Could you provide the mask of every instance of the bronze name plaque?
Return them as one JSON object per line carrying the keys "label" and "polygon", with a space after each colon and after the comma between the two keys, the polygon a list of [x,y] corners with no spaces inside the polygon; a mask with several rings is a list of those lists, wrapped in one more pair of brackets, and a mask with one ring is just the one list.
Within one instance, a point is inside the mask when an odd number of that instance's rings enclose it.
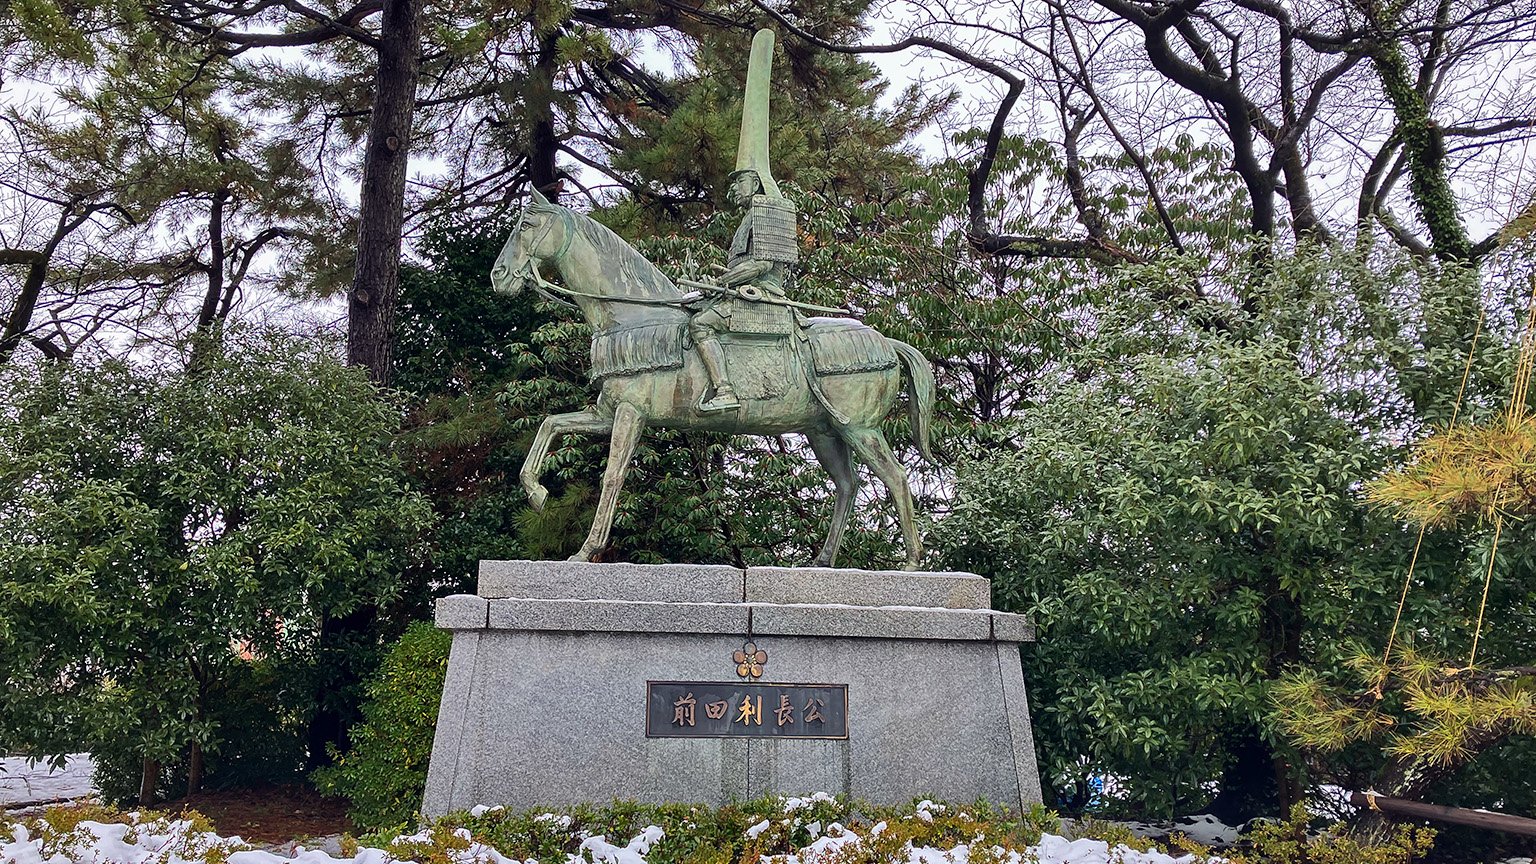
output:
{"label": "bronze name plaque", "polygon": [[756,738],[847,739],[848,697],[846,684],[786,684],[684,681],[647,681],[646,737],[667,738]]}

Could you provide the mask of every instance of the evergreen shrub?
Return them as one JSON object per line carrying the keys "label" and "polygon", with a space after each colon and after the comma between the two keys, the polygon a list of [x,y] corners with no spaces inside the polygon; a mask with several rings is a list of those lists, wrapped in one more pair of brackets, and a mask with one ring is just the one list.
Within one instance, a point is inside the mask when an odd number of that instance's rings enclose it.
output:
{"label": "evergreen shrub", "polygon": [[436,629],[431,622],[417,622],[391,647],[368,686],[368,700],[363,707],[363,722],[351,730],[351,750],[338,756],[334,765],[316,771],[312,778],[322,793],[350,800],[349,815],[355,825],[367,831],[411,824],[420,811],[451,640],[449,633]]}
{"label": "evergreen shrub", "polygon": [[[600,836],[620,847],[653,826],[662,829],[645,850],[646,864],[743,864],[794,860],[820,839],[838,837],[845,828],[861,838],[860,844],[828,847],[806,859],[831,864],[905,864],[908,846],[946,850],[969,844],[971,862],[1011,860],[1008,852],[1021,852],[1040,841],[1043,833],[1060,831],[1055,815],[1038,804],[1021,814],[981,802],[965,805],[923,802],[898,806],[875,806],[818,793],[807,797],[768,796],[723,807],[683,804],[640,804],[632,801],[521,812],[498,808],[448,815],[434,825],[434,836],[472,838],[517,861],[564,862],[581,854],[585,838]],[[435,857],[416,847],[390,847],[393,855],[409,852],[414,861]],[[361,838],[370,846],[385,837]]]}
{"label": "evergreen shrub", "polygon": [[1174,844],[1203,864],[1213,864],[1217,859],[1231,864],[1403,864],[1440,858],[1427,858],[1434,847],[1435,831],[1418,825],[1400,824],[1380,837],[1367,838],[1355,836],[1341,823],[1315,830],[1305,804],[1300,803],[1293,807],[1286,821],[1269,821],[1255,829],[1248,839],[1249,847],[1240,851],[1222,853],[1219,858],[1207,849],[1187,841]]}
{"label": "evergreen shrub", "polygon": [[[787,864],[796,860],[821,864],[908,864],[921,849],[922,857],[985,864],[1036,860],[1045,847],[1056,857],[1065,852],[1060,837],[1042,844],[1044,833],[1061,833],[1056,815],[1037,804],[1021,814],[980,802],[968,805],[935,803],[874,806],[817,793],[806,797],[769,796],[723,807],[680,804],[650,805],[629,801],[517,812],[497,807],[450,814],[423,828],[399,826],[341,841],[341,857],[370,861],[380,857],[364,849],[384,850],[384,860],[430,864],[476,864],[498,859],[559,864],[575,861],[626,861],[647,864]],[[91,860],[93,846],[107,853],[99,864],[228,864],[231,854],[250,847],[217,835],[208,820],[192,810],[174,816],[150,811],[130,812],[89,804],[51,807],[40,814],[0,818],[0,834],[39,843],[42,859]],[[1173,851],[1129,834],[1123,825],[1101,822],[1089,826],[1107,845],[1073,846],[1072,861],[1135,861],[1134,850],[1180,855],[1187,864],[1405,864],[1430,860],[1434,831],[1406,824],[1381,839],[1368,841],[1349,835],[1340,824],[1317,828],[1300,806],[1287,819],[1257,828],[1243,847],[1215,852],[1177,836],[1170,841]],[[92,838],[116,835],[110,825],[129,825],[122,842],[153,850],[147,858],[138,850],[98,845]]]}
{"label": "evergreen shrub", "polygon": [[[306,758],[306,731],[309,712],[292,704],[308,697],[308,690],[294,685],[309,671],[281,667],[272,661],[260,660],[233,665],[224,680],[212,683],[206,702],[218,738],[205,751],[203,789],[246,788],[300,782]],[[124,805],[136,802],[141,786],[142,757],[132,739],[120,739],[107,746],[97,746],[92,753],[95,764],[94,781],[104,800]],[[187,753],[183,751],[177,759],[162,761],[157,787],[168,797],[178,797],[187,789],[188,773]]]}
{"label": "evergreen shrub", "polygon": [[[338,650],[324,623],[384,607],[401,595],[401,572],[425,555],[435,515],[406,475],[394,445],[403,403],[336,359],[336,346],[312,337],[231,327],[185,345],[185,356],[152,351],[125,362],[79,357],[71,362],[0,365],[0,681],[0,742],[42,756],[85,751],[102,758],[104,787],[117,798],[142,787],[141,804],[178,794],[173,765],[201,752],[210,777],[212,753],[223,747],[227,769],[248,774],[296,771],[286,739],[292,721],[321,708],[344,717],[349,690],[333,683],[349,674],[350,650]],[[134,784],[128,765],[136,755],[144,775]],[[252,656],[278,666],[252,666]],[[252,732],[250,721],[274,734]]]}

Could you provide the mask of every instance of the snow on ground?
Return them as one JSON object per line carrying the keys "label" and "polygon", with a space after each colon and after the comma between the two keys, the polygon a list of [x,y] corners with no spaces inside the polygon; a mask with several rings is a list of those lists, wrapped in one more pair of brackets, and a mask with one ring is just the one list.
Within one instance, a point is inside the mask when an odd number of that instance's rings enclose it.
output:
{"label": "snow on ground", "polygon": [[[180,864],[224,860],[229,864],[401,864],[401,860],[383,849],[361,848],[351,857],[339,857],[318,849],[293,848],[291,857],[246,846],[239,838],[196,832],[189,821],[165,817],[141,822],[134,816],[132,825],[83,821],[69,834],[45,833],[34,836],[20,822],[9,826],[10,838],[0,832],[0,864]],[[1121,846],[1112,848],[1102,841],[1045,835],[1036,847],[1000,859],[1015,864],[1188,864],[1192,858],[1140,852]],[[569,856],[568,864],[647,864],[647,853],[663,836],[662,829],[651,825],[626,842],[593,835],[582,839],[580,853]],[[763,860],[767,864],[809,864],[840,848],[859,846],[863,839],[859,834],[834,822],[819,839],[795,854]],[[519,864],[489,847],[472,841],[467,830],[455,830],[464,848],[446,851],[449,864]],[[907,864],[967,864],[973,852],[967,844],[948,849],[921,847],[907,849]],[[396,843],[423,844],[423,853],[432,838],[425,832],[399,837]],[[994,850],[975,850],[988,852],[988,860],[996,860]],[[878,833],[883,823],[869,830]]]}
{"label": "snow on ground", "polygon": [[1208,814],[1200,814],[1181,818],[1174,821],[1172,828],[1174,833],[1182,834],[1204,846],[1227,846],[1238,842],[1239,829],[1224,823],[1215,817]]}
{"label": "snow on ground", "polygon": [[45,762],[34,763],[26,757],[0,757],[0,808],[7,808],[64,801],[84,797],[93,793],[92,775],[94,770],[94,763],[90,756],[84,753],[68,755],[64,767],[55,770]]}
{"label": "snow on ground", "polygon": [[1238,841],[1241,831],[1240,827],[1230,826],[1208,813],[1182,817],[1166,823],[1151,823],[1131,821],[1120,823],[1139,836],[1163,841],[1175,834],[1181,834],[1201,845],[1211,847],[1224,847],[1232,845]]}

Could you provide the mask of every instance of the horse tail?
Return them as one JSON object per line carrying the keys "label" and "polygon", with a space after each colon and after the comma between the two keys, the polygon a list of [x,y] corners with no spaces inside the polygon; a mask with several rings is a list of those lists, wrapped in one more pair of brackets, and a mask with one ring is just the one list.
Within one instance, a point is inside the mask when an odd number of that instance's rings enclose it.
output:
{"label": "horse tail", "polygon": [[887,337],[886,340],[897,353],[902,363],[903,370],[910,384],[909,411],[913,440],[923,457],[931,463],[938,464],[930,449],[931,420],[936,398],[936,386],[931,364],[921,352],[904,342]]}

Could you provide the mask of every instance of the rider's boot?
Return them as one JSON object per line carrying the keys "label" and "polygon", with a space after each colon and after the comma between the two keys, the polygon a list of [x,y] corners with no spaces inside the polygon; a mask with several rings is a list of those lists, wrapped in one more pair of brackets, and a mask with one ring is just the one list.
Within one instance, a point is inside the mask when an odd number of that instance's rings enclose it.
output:
{"label": "rider's boot", "polygon": [[740,404],[734,389],[726,375],[724,352],[717,337],[694,341],[714,389],[714,395],[709,399],[701,402],[698,407],[699,412],[708,413],[739,408]]}

